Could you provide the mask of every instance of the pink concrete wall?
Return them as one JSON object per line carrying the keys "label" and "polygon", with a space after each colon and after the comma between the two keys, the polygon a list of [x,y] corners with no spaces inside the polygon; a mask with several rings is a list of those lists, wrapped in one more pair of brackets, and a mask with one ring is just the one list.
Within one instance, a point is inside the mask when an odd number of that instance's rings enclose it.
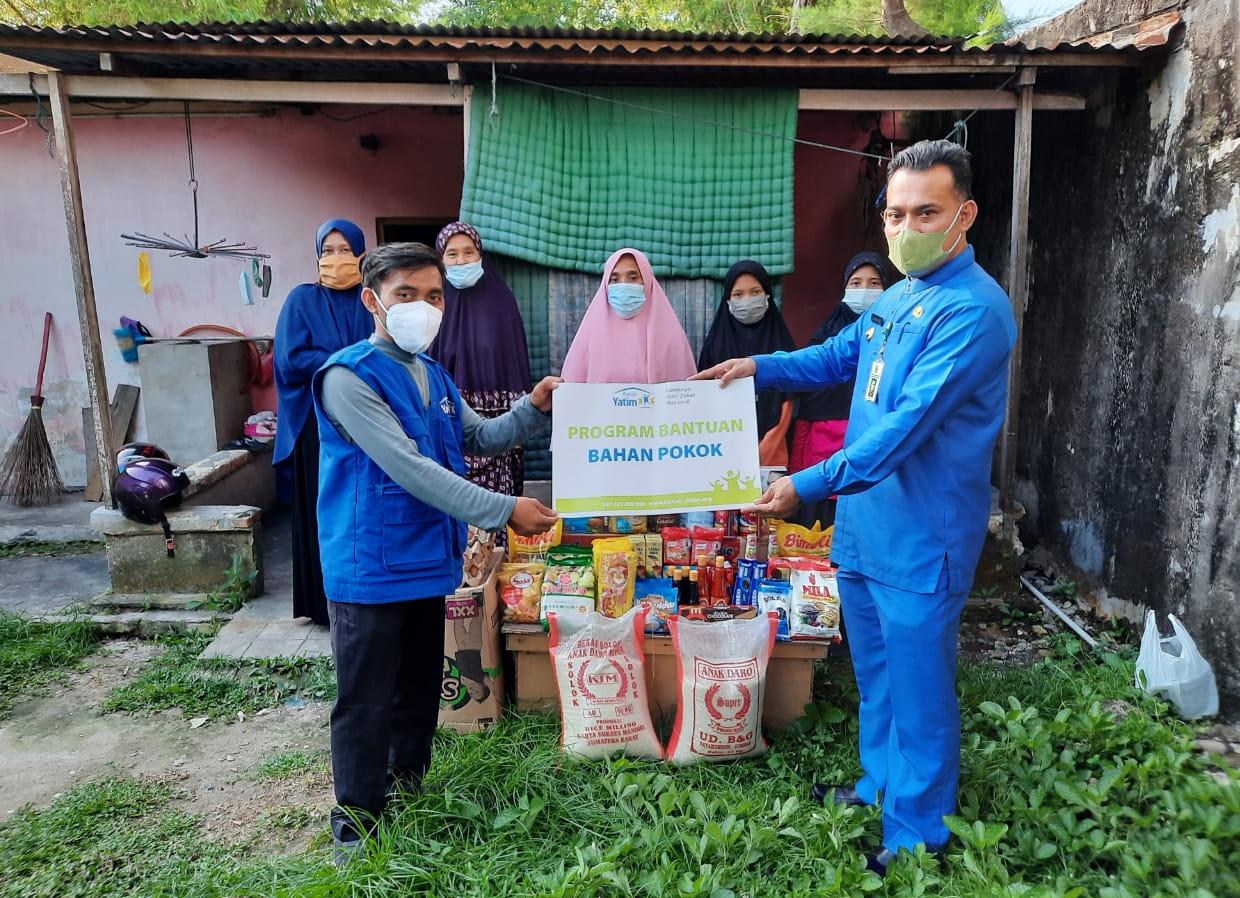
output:
{"label": "pink concrete wall", "polygon": [[[327,217],[347,217],[361,224],[373,246],[376,217],[454,217],[459,207],[462,173],[462,126],[459,112],[423,109],[393,109],[345,123],[288,109],[273,117],[200,117],[193,122],[202,242],[222,237],[250,242],[271,255],[274,283],[270,296],[242,306],[238,286],[241,261],[177,259],[152,251],[153,293],[145,296],[137,281],[137,251],[120,240],[120,232],[183,233],[192,229],[183,123],[179,117],[79,118],[76,129],[92,267],[109,384],[139,383],[138,366],[124,363],[110,333],[122,314],[142,320],[156,336],[172,336],[195,323],[223,324],[253,335],[271,334],[287,290],[315,277],[314,230]],[[37,367],[43,312],[51,310],[55,320],[45,383],[47,428],[65,483],[81,485],[86,479],[81,411],[88,401],[56,161],[46,153],[42,132],[32,126],[0,139],[0,440],[7,447],[26,416]],[[358,147],[359,135],[375,133],[382,144],[375,155]],[[331,111],[340,117],[359,111],[336,106]]]}

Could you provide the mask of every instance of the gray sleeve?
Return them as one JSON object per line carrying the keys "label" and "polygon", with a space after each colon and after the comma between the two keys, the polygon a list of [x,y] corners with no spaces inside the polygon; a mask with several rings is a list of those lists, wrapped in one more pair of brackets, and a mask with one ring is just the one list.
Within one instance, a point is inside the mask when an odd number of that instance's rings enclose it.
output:
{"label": "gray sleeve", "polygon": [[466,449],[470,454],[484,456],[500,455],[549,429],[551,419],[533,406],[528,394],[516,402],[509,411],[498,417],[490,419],[483,418],[464,402],[462,421]]}
{"label": "gray sleeve", "polygon": [[323,375],[322,400],[325,413],[338,432],[364,452],[394,481],[417,499],[455,518],[488,530],[500,529],[510,518],[515,506],[515,498],[486,490],[462,478],[420,453],[414,440],[407,435],[389,406],[352,371],[341,366],[333,366]]}

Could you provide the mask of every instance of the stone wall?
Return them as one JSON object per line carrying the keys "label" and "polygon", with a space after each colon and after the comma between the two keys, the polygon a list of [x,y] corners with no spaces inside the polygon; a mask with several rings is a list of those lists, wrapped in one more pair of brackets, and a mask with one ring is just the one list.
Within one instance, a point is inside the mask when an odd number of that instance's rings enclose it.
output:
{"label": "stone wall", "polygon": [[[1151,72],[1104,75],[1092,81],[1090,112],[1035,116],[1030,233],[1031,290],[1026,322],[1017,497],[1028,507],[1024,539],[1056,547],[1093,580],[1095,599],[1103,611],[1138,618],[1145,607],[1180,616],[1215,667],[1227,712],[1240,712],[1240,129],[1237,124],[1239,46],[1237,0],[1192,0],[1184,10],[1186,33],[1163,67]],[[1063,25],[1095,32],[1123,25],[1134,7],[1164,8],[1167,3],[1091,0]],[[999,200],[987,214],[1004,215],[1011,175],[998,164],[987,166],[978,191]],[[988,146],[1010,146],[1011,119],[991,123],[981,138]],[[995,227],[979,251],[993,259],[1004,255],[1007,234]],[[1086,36],[1066,30],[1058,35],[1041,30],[1041,43]]]}

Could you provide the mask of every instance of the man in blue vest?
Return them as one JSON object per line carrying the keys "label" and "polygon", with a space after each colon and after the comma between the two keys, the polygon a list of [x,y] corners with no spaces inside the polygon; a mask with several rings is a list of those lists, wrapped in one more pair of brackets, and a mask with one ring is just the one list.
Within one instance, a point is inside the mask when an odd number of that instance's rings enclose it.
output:
{"label": "man in blue vest", "polygon": [[864,774],[856,785],[814,785],[818,800],[883,807],[882,848],[867,858],[870,868],[881,875],[900,849],[943,849],[950,835],[943,818],[955,812],[959,774],[959,711],[955,683],[959,619],[969,592],[988,524],[992,449],[1004,416],[1009,358],[1017,335],[1014,318],[1004,290],[977,264],[966,237],[979,212],[971,192],[971,157],[961,146],[945,141],[923,141],[902,151],[889,163],[884,227],[891,261],[908,279],[887,289],[865,316],[826,343],[795,352],[731,360],[701,374],[727,382],[754,375],[757,388],[793,393],[857,379],[844,448],[822,463],[776,482],[753,507],[780,519],[804,502],[839,494],[832,558],[839,567],[839,591],[860,697],[860,757]]}
{"label": "man in blue vest", "polygon": [[493,493],[465,480],[464,454],[498,455],[547,430],[556,378],[546,378],[503,416],[486,421],[464,403],[446,370],[424,354],[437,335],[444,305],[444,266],[438,254],[420,243],[380,245],[362,261],[362,301],[375,318],[375,334],[334,354],[315,375],[313,387],[321,444],[318,514],[323,578],[328,599],[338,696],[331,715],[331,748],[337,807],[331,816],[338,864],[347,860],[375,828],[392,788],[417,789],[429,766],[443,671],[445,596],[460,586],[467,522],[491,531],[508,524],[524,536],[544,532],[556,523],[556,514],[536,500]]}

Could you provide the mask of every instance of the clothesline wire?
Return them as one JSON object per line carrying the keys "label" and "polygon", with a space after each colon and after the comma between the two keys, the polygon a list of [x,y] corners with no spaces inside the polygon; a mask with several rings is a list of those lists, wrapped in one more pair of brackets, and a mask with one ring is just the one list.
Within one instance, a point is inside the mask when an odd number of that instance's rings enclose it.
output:
{"label": "clothesline wire", "polygon": [[849,148],[841,147],[794,137],[790,138],[785,136],[696,116],[673,113],[661,108],[621,100],[561,86],[548,84],[508,74],[504,74],[499,77],[515,82],[624,107],[704,124],[719,128],[793,143],[887,162],[888,157]]}

